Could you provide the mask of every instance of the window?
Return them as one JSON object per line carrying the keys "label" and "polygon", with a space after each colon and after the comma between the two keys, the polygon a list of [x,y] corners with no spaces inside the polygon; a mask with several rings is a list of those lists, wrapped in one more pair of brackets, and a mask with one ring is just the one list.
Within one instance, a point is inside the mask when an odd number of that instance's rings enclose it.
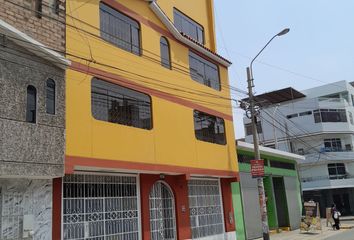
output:
{"label": "window", "polygon": [[189,207],[190,211],[190,218],[192,235],[192,239],[197,239],[215,235],[224,234],[224,224],[221,193],[219,182],[218,180],[209,180],[205,179],[201,180],[193,179],[188,182]]}
{"label": "window", "polygon": [[304,149],[303,148],[299,148],[297,152],[298,152],[299,155],[304,155]]}
{"label": "window", "polygon": [[298,116],[297,112],[296,114],[287,115],[287,117],[286,115],[287,119],[292,119],[290,118],[298,117]]}
{"label": "window", "polygon": [[161,37],[160,39],[160,43],[161,59],[161,65],[166,68],[171,69],[170,51],[169,44],[166,38],[165,37]]}
{"label": "window", "polygon": [[108,6],[100,2],[100,25],[101,37],[105,40],[119,47],[120,48],[133,53],[140,56],[140,27],[138,22]]}
{"label": "window", "polygon": [[[248,123],[250,124],[245,124],[245,128],[246,136],[253,135],[252,124],[253,123]],[[257,122],[257,133],[262,133],[262,129],[261,122]]]}
{"label": "window", "polygon": [[199,140],[223,145],[226,144],[225,128],[224,124],[224,120],[221,118],[214,116],[195,110],[194,111],[194,120],[195,134],[197,139]]}
{"label": "window", "polygon": [[346,171],[344,163],[331,163],[333,164],[328,164],[328,170],[330,179],[342,179],[346,178]]}
{"label": "window", "polygon": [[314,117],[315,123],[324,122],[347,122],[347,120],[346,111],[343,109],[320,109],[318,110],[314,110]]}
{"label": "window", "polygon": [[63,179],[63,206],[62,210],[63,222],[63,240],[86,239],[116,239],[139,240],[140,224],[138,190],[137,179],[133,176],[118,176],[80,175],[77,174],[73,175],[66,175]]}
{"label": "window", "polygon": [[149,96],[143,93],[132,90],[121,86],[106,82],[97,78],[93,78],[92,81],[91,97],[92,107],[92,113],[95,119],[99,120],[145,129],[152,129],[151,100]]}
{"label": "window", "polygon": [[284,162],[272,160],[270,162],[270,166],[276,168],[280,168],[284,169],[295,170],[295,165],[291,163]]}
{"label": "window", "polygon": [[212,88],[218,90],[220,90],[220,84],[218,66],[205,59],[190,51],[189,52],[189,56],[190,74],[193,80]]}
{"label": "window", "polygon": [[49,114],[55,114],[55,83],[52,79],[48,79],[46,83],[46,112]]}
{"label": "window", "polygon": [[35,5],[36,16],[39,18],[42,18],[43,2],[42,0],[36,0]]}
{"label": "window", "polygon": [[174,9],[174,23],[176,28],[181,32],[187,35],[192,38],[196,41],[202,44],[204,44],[204,30],[202,26],[187,16],[176,9]]}
{"label": "window", "polygon": [[307,112],[303,112],[299,113],[299,117],[300,116],[312,115],[312,111],[305,111]]}
{"label": "window", "polygon": [[352,112],[349,112],[348,110],[349,116],[349,118],[351,125],[354,125],[353,116]]}
{"label": "window", "polygon": [[342,151],[341,139],[337,138],[333,138],[331,139],[324,139],[324,143],[325,151],[328,152],[335,152]]}
{"label": "window", "polygon": [[352,145],[350,144],[346,144],[345,146],[345,150],[348,151],[352,151]]}
{"label": "window", "polygon": [[31,85],[30,84],[27,88],[27,98],[26,117],[26,121],[32,123],[36,123],[36,114],[37,102],[36,104],[37,99],[36,92],[36,88]]}

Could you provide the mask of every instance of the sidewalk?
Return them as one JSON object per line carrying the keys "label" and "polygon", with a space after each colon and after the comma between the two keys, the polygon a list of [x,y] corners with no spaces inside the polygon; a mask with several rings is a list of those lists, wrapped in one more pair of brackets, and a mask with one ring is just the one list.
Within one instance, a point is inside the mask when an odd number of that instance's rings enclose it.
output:
{"label": "sidewalk", "polygon": [[[354,228],[354,224],[352,223],[341,222],[341,230],[333,230],[332,227],[326,227],[326,221],[327,220],[323,219],[321,220],[322,226],[322,233],[321,231],[311,232],[310,233],[302,232],[300,234],[300,230],[298,230],[287,232],[283,232],[276,234],[272,234],[270,238],[272,240],[307,240],[305,239],[312,240],[321,240],[338,234],[348,230],[349,229]],[[256,240],[262,240],[262,238],[260,238]]]}

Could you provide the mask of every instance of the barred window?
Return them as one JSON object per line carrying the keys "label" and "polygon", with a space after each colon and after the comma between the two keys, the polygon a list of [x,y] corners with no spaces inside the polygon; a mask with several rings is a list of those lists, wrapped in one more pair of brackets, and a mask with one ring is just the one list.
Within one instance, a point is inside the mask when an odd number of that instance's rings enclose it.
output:
{"label": "barred window", "polygon": [[201,25],[184,14],[176,9],[174,9],[174,23],[176,28],[181,32],[182,32],[192,38],[196,41],[202,44],[204,44],[204,30],[202,26],[203,25]]}
{"label": "barred window", "polygon": [[224,124],[224,120],[221,118],[214,116],[195,110],[194,111],[194,125],[196,138],[199,140],[209,142],[223,145],[226,144],[225,128]]}
{"label": "barred window", "polygon": [[218,66],[211,62],[199,56],[191,51],[189,51],[189,56],[190,74],[192,79],[200,83],[212,88],[216,90],[221,90],[220,83]]}
{"label": "barred window", "polygon": [[161,59],[161,65],[166,68],[171,69],[170,51],[169,43],[165,37],[161,37],[160,39],[160,43]]}
{"label": "barred window", "polygon": [[100,23],[101,37],[105,40],[119,47],[120,48],[133,53],[140,56],[140,27],[138,22],[131,18],[125,15],[110,7],[103,3],[100,3]]}
{"label": "barred window", "polygon": [[63,239],[73,239],[77,240],[82,239],[120,239],[139,240],[139,218],[136,176],[110,176],[88,175],[66,175],[63,180]]}
{"label": "barred window", "polygon": [[49,78],[46,82],[46,112],[49,114],[55,114],[55,84],[54,80],[50,79]]}
{"label": "barred window", "polygon": [[188,182],[189,205],[190,211],[190,216],[192,235],[192,239],[196,239],[215,235],[224,234],[224,225],[222,205],[222,200],[220,190],[220,185],[218,180],[210,180],[206,179],[201,180],[197,179],[193,179]]}
{"label": "barred window", "polygon": [[150,96],[143,93],[114,84],[96,78],[92,78],[91,93],[92,113],[95,119],[115,123],[149,130],[152,129],[151,102]]}

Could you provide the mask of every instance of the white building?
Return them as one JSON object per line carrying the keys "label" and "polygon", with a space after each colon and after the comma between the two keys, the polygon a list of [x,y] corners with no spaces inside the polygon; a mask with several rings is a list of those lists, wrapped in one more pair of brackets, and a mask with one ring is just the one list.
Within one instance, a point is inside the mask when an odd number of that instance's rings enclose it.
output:
{"label": "white building", "polygon": [[[334,201],[342,214],[347,215],[354,213],[354,123],[353,119],[354,107],[354,83],[349,83],[345,81],[340,81],[333,83],[313,88],[299,92],[291,88],[282,89],[256,96],[256,101],[262,106],[258,120],[259,139],[262,145],[298,154],[305,155],[306,159],[300,163],[300,173],[304,200],[314,200],[320,202],[321,213],[324,217],[326,207],[330,207]],[[246,117],[244,119],[246,142],[253,142],[250,124],[251,120]]]}

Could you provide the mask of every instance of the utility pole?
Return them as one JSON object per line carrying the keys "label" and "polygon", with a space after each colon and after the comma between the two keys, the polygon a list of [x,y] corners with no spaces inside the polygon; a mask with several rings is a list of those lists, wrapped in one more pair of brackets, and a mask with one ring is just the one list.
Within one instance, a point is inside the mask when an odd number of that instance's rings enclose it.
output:
{"label": "utility pole", "polygon": [[[249,101],[249,105],[251,116],[252,123],[253,141],[254,146],[255,160],[260,160],[261,158],[260,156],[259,145],[257,127],[257,117],[255,109],[255,105],[253,93],[253,88],[254,86],[253,79],[251,71],[249,67],[247,67],[247,75],[248,89]],[[259,197],[259,201],[261,212],[262,227],[263,237],[264,240],[268,240],[270,239],[269,234],[269,230],[267,212],[265,197],[264,185],[262,177],[258,177],[257,180],[258,193]]]}
{"label": "utility pole", "polygon": [[[252,67],[255,60],[271,42],[275,38],[287,34],[290,30],[289,28],[285,28],[280,32],[272,37],[266,44],[258,53],[252,60],[249,67],[247,67],[247,79],[248,85],[249,105],[250,117],[252,122],[253,142],[254,146],[255,160],[260,160],[259,142],[257,128],[257,116],[255,108],[255,104],[253,92],[254,84],[253,71]],[[257,185],[258,189],[259,201],[261,213],[262,228],[263,236],[263,240],[270,240],[269,234],[269,230],[267,212],[264,185],[263,180],[263,176],[257,176]]]}

